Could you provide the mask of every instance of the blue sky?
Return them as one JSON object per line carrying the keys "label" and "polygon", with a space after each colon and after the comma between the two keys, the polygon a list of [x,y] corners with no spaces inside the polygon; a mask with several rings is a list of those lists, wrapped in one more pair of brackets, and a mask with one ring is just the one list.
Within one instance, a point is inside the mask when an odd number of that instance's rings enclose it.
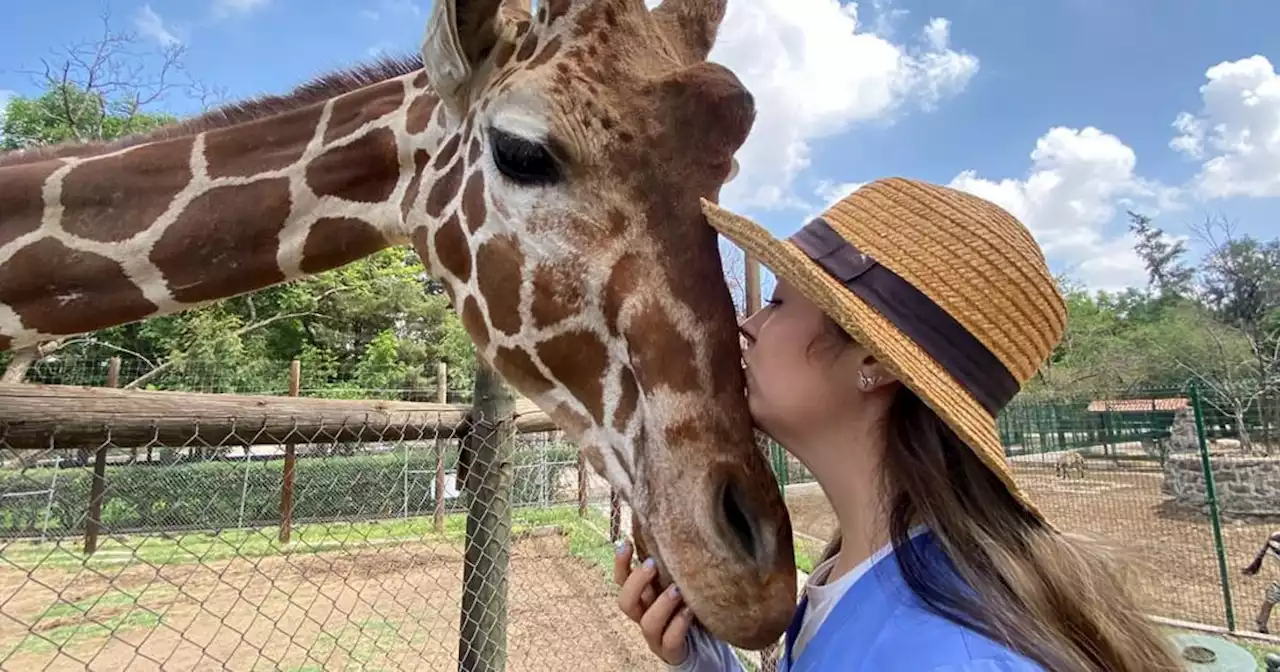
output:
{"label": "blue sky", "polygon": [[[841,4],[833,0],[732,0],[712,58],[732,67],[757,96],[758,122],[739,156],[743,172],[725,191],[725,203],[744,210],[784,236],[854,185],[892,174],[955,185],[993,199],[1022,218],[1045,248],[1053,269],[1100,289],[1145,282],[1125,234],[1125,207],[1148,212],[1173,235],[1188,235],[1187,224],[1210,214],[1226,215],[1245,233],[1270,238],[1280,233],[1273,214],[1280,198],[1280,32],[1280,3],[1257,0],[1204,1],[1176,0],[876,0]],[[153,45],[175,40],[184,44],[190,73],[235,98],[284,90],[319,73],[367,58],[379,50],[412,51],[418,46],[432,0],[109,0],[113,26],[136,31]],[[103,2],[17,0],[0,45],[0,90],[22,95],[37,91],[29,75],[21,73],[62,44],[98,35]],[[172,96],[163,107],[178,114],[196,111],[193,101]]]}

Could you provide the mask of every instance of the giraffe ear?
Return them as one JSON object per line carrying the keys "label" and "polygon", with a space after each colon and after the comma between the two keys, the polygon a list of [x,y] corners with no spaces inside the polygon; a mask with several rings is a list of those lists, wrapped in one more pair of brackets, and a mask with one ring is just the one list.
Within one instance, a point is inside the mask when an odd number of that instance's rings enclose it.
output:
{"label": "giraffe ear", "polygon": [[726,0],[665,0],[650,12],[652,17],[670,44],[679,52],[682,62],[689,64],[705,61],[715,41],[720,23],[726,10]]}
{"label": "giraffe ear", "polygon": [[516,7],[524,3],[514,0],[436,0],[429,20],[421,49],[424,65],[431,82],[446,104],[456,112],[464,108],[468,84],[477,68],[497,44],[501,31],[502,22]]}

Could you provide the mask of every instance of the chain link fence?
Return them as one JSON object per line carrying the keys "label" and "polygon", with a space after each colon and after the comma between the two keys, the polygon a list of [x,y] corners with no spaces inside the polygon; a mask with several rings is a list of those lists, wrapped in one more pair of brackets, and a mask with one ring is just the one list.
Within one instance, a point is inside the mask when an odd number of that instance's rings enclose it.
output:
{"label": "chain link fence", "polygon": [[1148,613],[1158,618],[1252,631],[1268,585],[1280,577],[1280,563],[1271,564],[1255,575],[1242,574],[1272,532],[1280,527],[1280,396],[1260,394],[1239,418],[1230,400],[1212,396],[1194,384],[1176,388],[1118,392],[1087,396],[1029,396],[1010,405],[1000,418],[1001,435],[1017,478],[1052,519],[1063,529],[1086,533],[1114,543],[1136,570],[1136,579]]}
{"label": "chain link fence", "polygon": [[[0,422],[0,670],[137,669],[331,670],[350,669],[665,670],[617,606],[612,570],[614,542],[631,533],[630,512],[559,431],[526,402],[491,420],[480,406],[387,401],[385,392],[341,395],[303,389],[299,366],[285,367],[286,383],[253,396],[225,382],[214,396],[203,379],[193,386],[204,393],[101,390],[64,386],[75,381],[114,389],[130,378],[117,359],[100,367],[79,365],[83,380],[40,369],[45,385],[9,389],[0,404],[22,403],[21,421]],[[739,652],[748,670],[775,670],[776,651]]]}
{"label": "chain link fence", "polygon": [[[518,419],[512,424],[486,422],[472,407],[437,405],[435,413],[412,413],[415,403],[366,400],[377,393],[352,394],[337,416],[318,399],[293,401],[317,410],[307,417],[291,407],[243,406],[252,397],[218,394],[238,412],[199,415],[184,407],[144,416],[146,393],[131,393],[113,402],[113,423],[87,405],[61,426],[55,442],[32,441],[29,426],[0,425],[0,669],[458,669],[460,660],[487,660],[507,669],[665,669],[644,644],[637,627],[618,611],[611,572],[613,542],[631,531],[630,513],[557,430]],[[1265,561],[1257,573],[1243,573],[1280,523],[1280,396],[1259,394],[1246,406],[1187,387],[1070,395],[1023,395],[1001,414],[998,426],[1016,476],[1058,526],[1112,541],[1133,565],[1147,612],[1171,625],[1200,624],[1242,632],[1256,630],[1271,582],[1280,580],[1280,562]],[[812,475],[778,445],[764,441],[790,508],[799,570],[810,572],[835,528],[835,516]],[[747,670],[775,670],[777,650],[740,653]],[[334,397],[332,393],[305,390],[297,374],[271,394]],[[128,378],[106,366],[92,382],[114,386]],[[32,417],[48,402],[33,396]]]}

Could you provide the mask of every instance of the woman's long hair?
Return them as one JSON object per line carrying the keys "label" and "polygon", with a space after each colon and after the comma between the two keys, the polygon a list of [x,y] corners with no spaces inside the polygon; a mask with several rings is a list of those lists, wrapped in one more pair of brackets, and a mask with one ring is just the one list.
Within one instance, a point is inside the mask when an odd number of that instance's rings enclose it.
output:
{"label": "woman's long hair", "polygon": [[[1100,544],[1048,529],[1015,500],[998,478],[917,395],[903,385],[896,392],[888,412],[883,470],[891,540],[898,550],[895,556],[908,586],[938,614],[1001,642],[1052,671],[1101,670],[1112,672],[1180,670],[1172,645],[1143,614],[1122,573],[1125,564]],[[932,574],[908,542],[909,528],[917,523],[927,525],[971,592],[958,592],[954,581]],[[839,533],[824,551],[824,559],[839,551]],[[848,335],[833,322],[828,325],[848,343]]]}

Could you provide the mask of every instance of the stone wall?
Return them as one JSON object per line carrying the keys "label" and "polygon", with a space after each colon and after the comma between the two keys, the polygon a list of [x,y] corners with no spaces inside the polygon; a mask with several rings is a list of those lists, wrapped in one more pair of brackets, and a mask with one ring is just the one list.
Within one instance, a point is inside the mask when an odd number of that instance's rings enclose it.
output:
{"label": "stone wall", "polygon": [[[1211,455],[1210,462],[1213,472],[1219,511],[1225,515],[1244,515],[1265,516],[1280,515],[1280,458],[1227,455]],[[1175,503],[1181,507],[1200,510],[1207,513],[1207,502],[1201,458],[1198,454],[1170,454],[1165,461],[1163,491],[1174,498]]]}

